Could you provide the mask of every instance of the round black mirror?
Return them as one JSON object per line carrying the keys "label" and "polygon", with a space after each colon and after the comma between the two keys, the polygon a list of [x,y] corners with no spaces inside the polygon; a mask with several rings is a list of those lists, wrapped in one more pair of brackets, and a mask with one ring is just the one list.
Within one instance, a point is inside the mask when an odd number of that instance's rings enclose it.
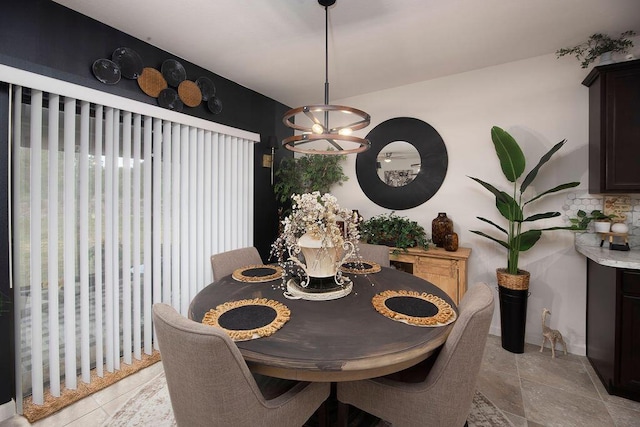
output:
{"label": "round black mirror", "polygon": [[[406,117],[399,117],[382,122],[369,132],[366,137],[371,143],[370,149],[356,156],[356,174],[360,187],[369,199],[378,205],[389,209],[400,210],[416,207],[428,200],[436,193],[444,181],[448,165],[448,156],[444,141],[434,128],[422,120]],[[400,142],[413,146],[418,154],[408,165],[398,162],[398,169],[387,168],[381,164],[388,158],[392,159],[388,163],[393,163],[394,150],[398,153]],[[409,151],[402,147],[403,153]],[[408,153],[401,156],[409,157]],[[390,178],[385,179],[385,173]],[[395,185],[401,181],[402,185]],[[378,173],[383,170],[382,176]]]}

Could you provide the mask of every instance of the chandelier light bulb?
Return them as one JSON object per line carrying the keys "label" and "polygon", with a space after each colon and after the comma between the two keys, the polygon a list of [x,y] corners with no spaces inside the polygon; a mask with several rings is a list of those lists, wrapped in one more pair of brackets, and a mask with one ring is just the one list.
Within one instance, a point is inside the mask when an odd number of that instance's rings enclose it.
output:
{"label": "chandelier light bulb", "polygon": [[315,123],[311,128],[312,132],[316,134],[322,134],[324,130],[324,128],[321,124]]}
{"label": "chandelier light bulb", "polygon": [[343,128],[338,131],[339,135],[350,135],[352,134],[352,130],[350,127],[347,127]]}

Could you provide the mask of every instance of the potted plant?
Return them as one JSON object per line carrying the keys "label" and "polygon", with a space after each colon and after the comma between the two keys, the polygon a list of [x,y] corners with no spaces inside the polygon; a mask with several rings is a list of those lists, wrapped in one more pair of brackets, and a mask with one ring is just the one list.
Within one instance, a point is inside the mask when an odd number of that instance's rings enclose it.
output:
{"label": "potted plant", "polygon": [[606,233],[610,231],[611,227],[611,220],[617,216],[613,214],[606,215],[599,210],[593,210],[590,215],[591,218],[594,222],[594,228],[597,233]]}
{"label": "potted plant", "polygon": [[346,159],[346,155],[322,155],[315,154],[296,157],[291,157],[283,159],[275,173],[276,181],[274,187],[274,191],[278,201],[282,203],[289,203],[293,194],[302,194],[317,191],[322,194],[330,192],[331,186],[347,181],[348,177],[344,174],[341,163]]}
{"label": "potted plant", "polygon": [[525,191],[535,179],[542,166],[565,144],[566,140],[559,142],[550,149],[529,172],[523,180],[519,182],[526,166],[526,159],[519,145],[511,135],[495,125],[491,130],[491,136],[504,177],[512,184],[509,194],[478,178],[470,177],[492,193],[495,197],[498,211],[508,224],[506,229],[485,217],[476,217],[480,220],[496,228],[502,237],[494,237],[478,230],[470,230],[474,233],[496,242],[507,250],[507,267],[497,269],[497,278],[500,296],[502,343],[503,348],[515,353],[522,353],[524,349],[524,337],[526,317],[526,301],[529,285],[529,272],[519,269],[519,252],[530,250],[540,238],[543,231],[562,229],[571,229],[571,227],[553,227],[538,229],[523,229],[523,224],[529,224],[536,221],[560,216],[560,212],[546,212],[525,216],[525,208],[531,203],[547,195],[578,186],[580,182],[570,182],[556,186],[526,200],[523,198]]}
{"label": "potted plant", "polygon": [[380,244],[404,250],[411,247],[420,247],[427,248],[429,243],[425,229],[416,222],[404,217],[397,216],[393,211],[388,214],[380,214],[360,223],[360,232],[362,237],[367,243],[376,244]]}
{"label": "potted plant", "polygon": [[581,68],[586,68],[599,57],[601,57],[600,64],[604,65],[608,63],[612,63],[611,56],[612,52],[626,53],[628,49],[634,46],[633,41],[627,38],[635,35],[635,31],[627,31],[622,33],[619,38],[612,38],[605,34],[597,33],[591,35],[585,42],[570,48],[563,48],[556,51],[557,58],[567,55],[574,55],[581,63]]}
{"label": "potted plant", "polygon": [[595,232],[609,232],[611,225],[611,219],[618,217],[614,214],[606,215],[599,210],[592,210],[588,216],[584,210],[579,210],[574,218],[569,218],[571,225],[570,230],[582,231],[587,229],[588,225],[592,220],[595,221]]}

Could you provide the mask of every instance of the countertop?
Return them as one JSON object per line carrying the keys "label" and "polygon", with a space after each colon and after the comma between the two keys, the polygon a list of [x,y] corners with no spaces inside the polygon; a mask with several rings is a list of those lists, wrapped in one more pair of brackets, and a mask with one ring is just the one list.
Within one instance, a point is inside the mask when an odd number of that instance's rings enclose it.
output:
{"label": "countertop", "polygon": [[633,248],[629,251],[621,251],[611,250],[607,247],[591,246],[576,243],[575,247],[578,252],[584,255],[588,258],[601,265],[618,268],[635,269],[640,271],[640,249],[636,248]]}

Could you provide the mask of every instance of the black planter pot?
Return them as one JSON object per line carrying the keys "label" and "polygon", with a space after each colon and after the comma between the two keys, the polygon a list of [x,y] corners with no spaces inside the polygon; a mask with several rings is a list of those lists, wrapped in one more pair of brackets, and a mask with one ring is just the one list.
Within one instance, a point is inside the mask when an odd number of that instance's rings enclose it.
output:
{"label": "black planter pot", "polygon": [[527,302],[529,294],[529,290],[516,290],[498,286],[499,290],[502,347],[508,351],[519,354],[524,352],[524,343],[526,322]]}

